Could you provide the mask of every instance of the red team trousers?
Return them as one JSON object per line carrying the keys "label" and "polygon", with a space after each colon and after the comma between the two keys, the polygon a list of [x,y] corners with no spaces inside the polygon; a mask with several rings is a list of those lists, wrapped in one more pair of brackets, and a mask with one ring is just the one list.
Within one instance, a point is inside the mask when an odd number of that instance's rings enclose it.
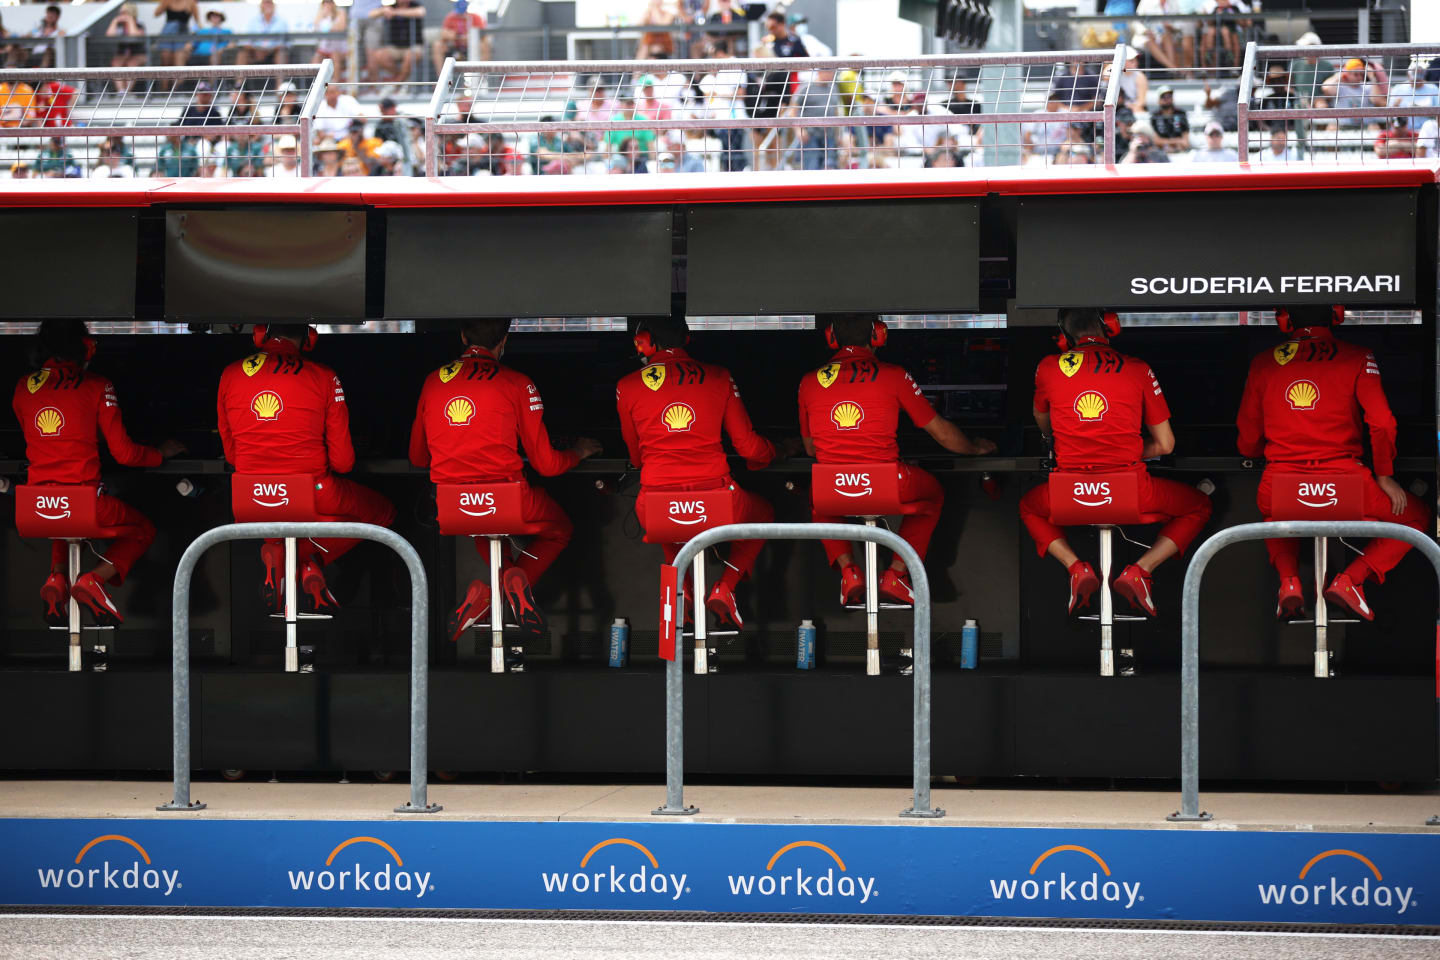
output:
{"label": "red team trousers", "polygon": [[[1407,496],[1406,507],[1399,516],[1393,514],[1390,499],[1379,486],[1370,470],[1363,463],[1353,460],[1338,460],[1323,463],[1302,465],[1276,463],[1268,464],[1257,491],[1257,505],[1265,520],[1271,520],[1272,471],[1280,473],[1304,473],[1311,469],[1318,474],[1355,474],[1365,476],[1363,485],[1365,520],[1396,522],[1422,531],[1428,524],[1431,512],[1416,496]],[[1367,544],[1362,555],[1354,560],[1345,571],[1356,583],[1363,583],[1371,572],[1382,584],[1387,573],[1394,568],[1411,547],[1403,541],[1376,539]],[[1297,539],[1269,539],[1265,541],[1272,566],[1280,577],[1298,577],[1298,557],[1302,542]]]}
{"label": "red team trousers", "polygon": [[[902,463],[900,467],[899,496],[907,508],[914,507],[914,512],[903,516],[898,535],[913,547],[923,561],[926,557],[929,543],[938,524],[944,500],[943,488],[929,472]],[[834,566],[840,556],[853,551],[851,542],[825,540],[822,544],[830,564]],[[830,523],[843,522],[840,517],[822,515],[812,511],[812,521],[818,523]]]}
{"label": "red team trousers", "polygon": [[[1159,535],[1171,539],[1182,554],[1205,526],[1211,512],[1211,501],[1196,488],[1180,482],[1151,476],[1142,465],[1137,470],[1139,476],[1138,491],[1140,511],[1148,520],[1165,520]],[[1050,520],[1050,497],[1048,484],[1042,484],[1029,491],[1019,502],[1021,519],[1034,541],[1039,555],[1045,556],[1051,543],[1063,537],[1063,530]]]}
{"label": "red team trousers", "polygon": [[[134,564],[153,542],[156,535],[155,528],[145,515],[121,501],[102,492],[97,499],[97,520],[105,529],[108,538],[113,541],[105,552],[105,560],[115,567],[116,575],[113,580],[116,585],[123,584]],[[64,571],[67,567],[67,543],[62,540],[52,540],[52,570]]]}
{"label": "red team trousers", "polygon": [[[646,493],[660,491],[712,490],[722,486],[731,486],[734,523],[764,523],[774,521],[774,509],[768,501],[737,486],[728,479],[719,483],[712,481],[700,483],[652,488],[642,488],[635,504],[637,518],[642,528],[646,528]],[[724,573],[721,579],[731,590],[750,573],[763,546],[763,541],[731,541]],[[683,544],[662,544],[666,563],[673,562]],[[691,590],[692,578],[680,576],[688,596]]]}
{"label": "red team trousers", "polygon": [[[534,534],[521,553],[521,558],[514,565],[522,571],[533,586],[570,542],[574,525],[562,508],[543,489],[527,485],[522,500],[522,518],[524,522],[540,526],[540,530]],[[489,548],[487,539],[476,536],[473,540],[476,550],[489,562]]]}
{"label": "red team trousers", "polygon": [[[340,476],[332,474],[319,478],[320,489],[315,492],[316,509],[321,515],[343,521],[367,523],[389,528],[396,518],[396,508],[385,496],[369,488]],[[337,538],[315,538],[302,541],[298,544],[299,560],[314,559],[323,566],[329,565],[361,542],[357,539]],[[283,540],[273,539],[266,542],[282,544]]]}

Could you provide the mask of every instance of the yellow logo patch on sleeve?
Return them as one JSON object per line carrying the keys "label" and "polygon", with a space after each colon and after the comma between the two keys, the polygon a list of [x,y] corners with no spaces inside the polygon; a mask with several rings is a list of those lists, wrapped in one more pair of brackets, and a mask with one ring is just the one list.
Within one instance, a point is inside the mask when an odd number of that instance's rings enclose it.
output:
{"label": "yellow logo patch on sleeve", "polygon": [[641,375],[642,382],[652,391],[658,391],[665,383],[667,372],[666,365],[662,363],[649,365],[642,370]]}
{"label": "yellow logo patch on sleeve", "polygon": [[1077,351],[1072,351],[1059,355],[1058,360],[1059,369],[1066,377],[1073,377],[1083,366],[1084,354]]}
{"label": "yellow logo patch on sleeve", "polygon": [[268,357],[268,353],[264,352],[259,352],[246,357],[242,362],[242,369],[247,377],[252,377],[264,367]]}
{"label": "yellow logo patch on sleeve", "polygon": [[827,388],[833,384],[838,376],[840,368],[840,364],[832,362],[820,367],[816,372],[817,380],[823,388]]}
{"label": "yellow logo patch on sleeve", "polygon": [[1294,341],[1289,341],[1274,348],[1273,355],[1276,363],[1281,366],[1288,364],[1298,354],[1298,344]]}
{"label": "yellow logo patch on sleeve", "polygon": [[30,394],[36,393],[45,383],[48,379],[51,372],[49,368],[42,368],[28,377],[26,381],[27,388]]}
{"label": "yellow logo patch on sleeve", "polygon": [[438,377],[442,383],[448,383],[460,372],[463,367],[463,361],[457,360],[440,368],[437,372]]}

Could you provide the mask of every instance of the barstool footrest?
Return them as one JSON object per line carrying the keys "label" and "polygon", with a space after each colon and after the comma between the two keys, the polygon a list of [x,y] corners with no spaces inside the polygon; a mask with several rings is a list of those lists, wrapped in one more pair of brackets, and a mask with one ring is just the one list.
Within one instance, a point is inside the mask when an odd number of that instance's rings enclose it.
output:
{"label": "barstool footrest", "polygon": [[[913,610],[913,605],[909,604],[900,604],[882,602],[878,604],[878,610]],[[846,604],[843,609],[864,612],[868,611],[864,603],[858,604]]]}
{"label": "barstool footrest", "polygon": [[[1356,624],[1362,622],[1359,618],[1345,619],[1329,618],[1326,626],[1333,625]],[[1316,622],[1313,618],[1295,619],[1280,621],[1281,623],[1289,625],[1312,625]]]}
{"label": "barstool footrest", "polygon": [[[81,632],[92,632],[113,631],[117,628],[113,625],[81,625]],[[67,633],[71,632],[69,626],[47,626],[47,630]]]}
{"label": "barstool footrest", "polygon": [[[1119,614],[1112,615],[1112,623],[1133,622],[1141,622],[1149,620],[1151,618],[1141,615]],[[1098,614],[1088,614],[1078,616],[1074,619],[1080,620],[1099,622],[1101,618]]]}

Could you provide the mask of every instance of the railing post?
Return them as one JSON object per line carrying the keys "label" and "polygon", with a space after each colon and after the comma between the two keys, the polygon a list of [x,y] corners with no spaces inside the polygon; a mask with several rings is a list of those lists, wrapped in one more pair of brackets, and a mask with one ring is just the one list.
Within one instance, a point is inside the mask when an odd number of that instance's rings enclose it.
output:
{"label": "railing post", "polygon": [[1115,150],[1116,131],[1115,127],[1120,78],[1125,66],[1125,42],[1117,43],[1103,106],[1104,119],[1103,124],[1103,148],[1105,152],[1105,165],[1112,165],[1116,163]]}
{"label": "railing post", "polygon": [[1255,63],[1257,45],[1254,40],[1247,42],[1241,70],[1237,107],[1237,128],[1239,160],[1243,163],[1249,163],[1249,107],[1252,96],[1254,67]]}
{"label": "railing post", "polygon": [[449,102],[450,97],[457,80],[456,63],[453,57],[448,57],[442,66],[434,88],[424,121],[425,153],[425,169],[427,177],[438,177],[440,169],[439,143],[441,139],[436,130],[436,126],[440,121],[445,104]]}

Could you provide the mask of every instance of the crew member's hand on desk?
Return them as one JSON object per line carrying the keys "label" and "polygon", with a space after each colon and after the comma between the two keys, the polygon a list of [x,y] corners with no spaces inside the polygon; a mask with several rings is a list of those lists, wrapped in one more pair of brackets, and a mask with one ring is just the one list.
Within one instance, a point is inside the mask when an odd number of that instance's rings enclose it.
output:
{"label": "crew member's hand on desk", "polygon": [[774,463],[796,457],[806,452],[806,446],[801,437],[787,437],[775,444],[777,452]]}
{"label": "crew member's hand on desk", "polygon": [[188,451],[187,446],[180,440],[173,438],[168,438],[159,445],[158,449],[163,460],[170,460]]}
{"label": "crew member's hand on desk", "polygon": [[581,461],[603,452],[603,445],[597,440],[590,438],[579,438],[571,448]]}

